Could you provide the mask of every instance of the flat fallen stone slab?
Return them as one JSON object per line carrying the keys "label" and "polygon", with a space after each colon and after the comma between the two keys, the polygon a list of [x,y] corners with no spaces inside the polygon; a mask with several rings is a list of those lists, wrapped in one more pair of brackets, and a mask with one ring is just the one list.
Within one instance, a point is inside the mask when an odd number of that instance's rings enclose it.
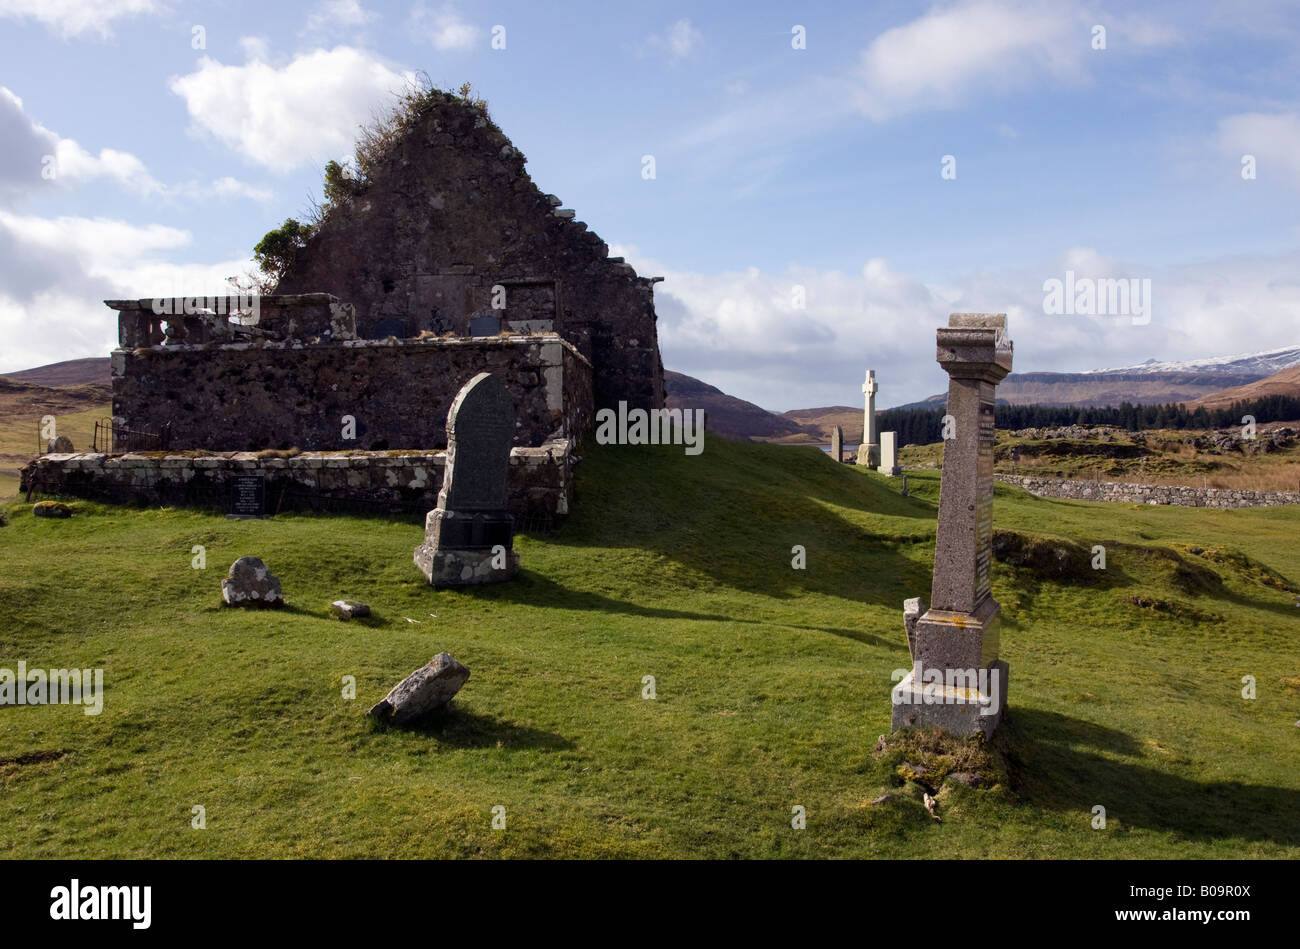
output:
{"label": "flat fallen stone slab", "polygon": [[393,687],[386,697],[369,710],[369,714],[382,721],[398,725],[408,724],[444,709],[469,678],[470,670],[444,651]]}
{"label": "flat fallen stone slab", "polygon": [[42,501],[35,504],[33,508],[33,515],[37,517],[58,518],[66,518],[71,517],[72,513],[71,508],[67,505],[61,502],[53,501]]}
{"label": "flat fallen stone slab", "polygon": [[331,605],[337,616],[344,621],[369,616],[371,612],[369,605],[352,600],[343,599],[334,601]]}

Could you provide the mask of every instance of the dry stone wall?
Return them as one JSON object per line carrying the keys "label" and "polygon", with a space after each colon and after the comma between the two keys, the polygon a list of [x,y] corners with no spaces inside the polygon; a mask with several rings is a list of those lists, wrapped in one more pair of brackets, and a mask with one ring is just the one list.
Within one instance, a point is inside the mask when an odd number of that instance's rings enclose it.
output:
{"label": "dry stone wall", "polygon": [[1103,482],[997,474],[996,479],[1022,488],[1038,496],[1069,499],[1199,507],[1232,508],[1300,504],[1300,492],[1273,492],[1113,482]]}
{"label": "dry stone wall", "polygon": [[[266,478],[265,496],[268,513],[333,506],[333,502],[370,511],[412,511],[420,515],[436,505],[446,459],[445,452],[307,452],[283,458],[271,452],[183,453],[142,452],[117,455],[86,453],[43,456],[23,468],[20,489],[38,494],[59,494],[98,500],[228,509],[232,477],[259,476]],[[511,450],[508,481],[509,511],[526,523],[567,515],[572,500],[574,459],[571,441],[561,440],[539,447],[516,447]]]}

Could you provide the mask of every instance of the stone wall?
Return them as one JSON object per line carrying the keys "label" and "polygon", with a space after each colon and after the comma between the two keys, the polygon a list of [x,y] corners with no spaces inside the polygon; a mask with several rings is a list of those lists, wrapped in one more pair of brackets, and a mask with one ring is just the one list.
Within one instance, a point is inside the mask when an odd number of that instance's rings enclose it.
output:
{"label": "stone wall", "polygon": [[[480,371],[498,374],[515,400],[518,420],[515,445],[536,447],[553,438],[579,440],[594,418],[591,364],[569,343],[551,335],[304,342],[300,340],[258,340],[230,343],[155,345],[112,353],[114,415],[125,419],[128,428],[156,430],[171,422],[170,448],[242,451],[297,448],[310,451],[428,449],[446,446],[445,419],[458,389]],[[344,439],[344,415],[355,418],[355,440]]]}
{"label": "stone wall", "polygon": [[1232,508],[1300,504],[1300,492],[1273,492],[1128,483],[1124,482],[1102,482],[996,474],[997,480],[1020,487],[1038,496],[1068,499],[1201,507]]}
{"label": "stone wall", "polygon": [[[379,512],[424,512],[435,507],[442,482],[446,456],[444,452],[308,452],[286,457],[273,452],[254,453],[148,452],[111,455],[100,453],[50,454],[29,463],[21,472],[21,490],[41,494],[55,494],[107,501],[196,507],[229,510],[231,476],[265,476],[267,513],[339,506]],[[509,477],[510,512],[530,524],[567,514],[572,500],[572,442],[563,439],[540,447],[517,447],[511,450]]]}
{"label": "stone wall", "polygon": [[[652,278],[641,278],[622,258],[608,258],[608,246],[554,196],[541,193],[526,171],[524,157],[480,107],[453,96],[435,93],[389,150],[377,158],[365,183],[356,183],[331,206],[320,228],[297,256],[278,284],[277,294],[300,294],[324,291],[355,305],[357,333],[364,338],[413,337],[423,331],[467,334],[474,316],[496,316],[509,323],[544,323],[575,345],[593,364],[596,406],[662,407],[664,398]],[[503,287],[505,309],[494,309],[493,287]]]}

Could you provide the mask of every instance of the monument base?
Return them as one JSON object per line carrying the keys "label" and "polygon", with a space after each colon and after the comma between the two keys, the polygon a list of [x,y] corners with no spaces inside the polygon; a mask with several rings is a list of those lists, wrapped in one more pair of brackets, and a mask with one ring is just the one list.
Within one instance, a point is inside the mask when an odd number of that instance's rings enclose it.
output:
{"label": "monument base", "polygon": [[999,725],[1006,707],[1008,664],[1002,660],[997,660],[977,675],[974,687],[962,680],[938,682],[918,680],[918,667],[893,689],[892,731],[908,728],[937,728],[965,738],[981,732],[987,740]]}
{"label": "monument base", "polygon": [[939,610],[932,607],[917,619],[915,628],[913,660],[921,662],[924,668],[953,669],[977,669],[989,666],[998,658],[1000,635],[1000,608],[991,596],[985,595],[972,612]]}
{"label": "monument base", "polygon": [[[520,563],[520,555],[512,550],[504,550],[503,554],[494,554],[492,549],[459,549],[437,548],[425,543],[414,549],[414,562],[432,586],[439,587],[472,585],[501,582],[512,578],[518,570]],[[501,563],[502,555],[505,561],[505,567],[493,565]]]}
{"label": "monument base", "polygon": [[880,473],[892,477],[897,477],[901,475],[901,468],[897,466],[889,467],[882,465],[876,469]]}
{"label": "monument base", "polygon": [[856,464],[875,468],[881,464],[879,443],[872,443],[859,446],[858,452],[856,460]]}

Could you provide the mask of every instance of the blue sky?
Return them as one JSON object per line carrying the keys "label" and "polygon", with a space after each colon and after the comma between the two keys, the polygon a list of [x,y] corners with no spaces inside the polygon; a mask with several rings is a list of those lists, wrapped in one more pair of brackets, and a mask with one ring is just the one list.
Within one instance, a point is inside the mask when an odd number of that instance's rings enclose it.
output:
{"label": "blue sky", "polygon": [[[349,154],[356,126],[384,107],[406,74],[421,69],[443,88],[471,81],[505,132],[528,157],[530,173],[644,274],[667,277],[656,289],[664,363],[772,409],[858,403],[863,369],[877,369],[882,406],[913,400],[943,389],[932,333],[951,310],[1008,311],[1018,370],[1076,370],[1300,345],[1300,11],[1294,3],[1110,3],[963,0],[941,3],[385,3],[336,0],[301,3],[0,0],[0,371],[110,351],[116,329],[102,298],[220,289],[222,276],[245,271],[260,235],[319,196],[322,164]],[[1151,279],[1151,320],[1044,313],[1043,283],[1069,270],[1083,277]],[[642,178],[642,156],[655,156],[655,178]],[[1243,155],[1254,156],[1255,178],[1242,178]],[[492,48],[494,27],[504,27],[505,49]]]}

